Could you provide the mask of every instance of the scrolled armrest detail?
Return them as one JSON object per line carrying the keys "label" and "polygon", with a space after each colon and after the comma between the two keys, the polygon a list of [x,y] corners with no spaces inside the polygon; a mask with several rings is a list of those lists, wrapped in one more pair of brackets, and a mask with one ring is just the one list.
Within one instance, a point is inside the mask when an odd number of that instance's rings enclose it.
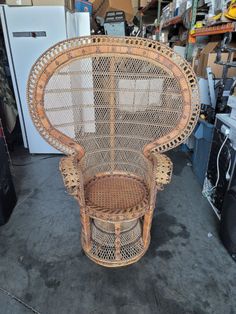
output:
{"label": "scrolled armrest detail", "polygon": [[60,161],[59,168],[61,172],[63,178],[64,184],[69,194],[75,197],[75,198],[79,198],[80,197],[80,193],[83,188],[83,183],[82,176],[79,169],[79,164],[78,160],[76,156],[71,156],[67,157],[63,157]]}
{"label": "scrolled armrest detail", "polygon": [[168,158],[165,154],[157,153],[152,153],[151,156],[152,159],[154,164],[154,175],[156,183],[156,184],[160,186],[165,185],[170,183],[172,175],[173,164],[169,157]]}

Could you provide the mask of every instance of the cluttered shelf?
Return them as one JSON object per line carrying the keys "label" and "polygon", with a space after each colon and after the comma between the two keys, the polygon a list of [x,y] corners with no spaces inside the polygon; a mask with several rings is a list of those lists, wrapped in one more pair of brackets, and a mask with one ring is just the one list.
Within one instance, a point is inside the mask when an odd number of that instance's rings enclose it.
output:
{"label": "cluttered shelf", "polygon": [[152,0],[149,2],[144,6],[143,5],[142,9],[140,10],[142,14],[143,13],[145,12],[152,7],[157,4],[158,0]]}
{"label": "cluttered shelf", "polygon": [[175,25],[183,22],[182,17],[180,16],[176,16],[164,22],[162,26],[162,29],[172,25]]}
{"label": "cluttered shelf", "polygon": [[230,22],[232,23],[227,23],[215,26],[203,27],[194,29],[191,33],[192,38],[193,37],[204,36],[216,35],[219,34],[223,34],[229,32],[234,32],[236,29],[236,22]]}

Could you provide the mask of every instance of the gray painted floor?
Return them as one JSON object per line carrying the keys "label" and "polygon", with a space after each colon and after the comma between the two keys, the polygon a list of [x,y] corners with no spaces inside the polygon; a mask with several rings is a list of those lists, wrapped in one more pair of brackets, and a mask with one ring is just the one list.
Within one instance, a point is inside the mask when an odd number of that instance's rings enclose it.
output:
{"label": "gray painted floor", "polygon": [[[58,168],[58,157],[43,159],[43,156],[30,156],[23,153],[12,159],[15,164],[28,164],[25,166],[17,166],[13,169],[18,197],[18,203],[8,224],[0,228],[0,288],[5,289],[41,313],[50,314],[88,313],[147,314],[151,313],[170,314],[196,313],[232,314],[236,312],[236,266],[222,245],[218,237],[218,222],[213,212],[201,194],[201,190],[184,155],[173,151],[172,156],[175,165],[172,183],[158,196],[158,204],[153,223],[151,245],[146,255],[137,263],[122,269],[106,269],[91,262],[81,251],[80,238],[79,210],[75,200],[66,194]],[[0,314],[32,313],[32,311],[0,290]],[[208,232],[213,235],[208,238]]]}

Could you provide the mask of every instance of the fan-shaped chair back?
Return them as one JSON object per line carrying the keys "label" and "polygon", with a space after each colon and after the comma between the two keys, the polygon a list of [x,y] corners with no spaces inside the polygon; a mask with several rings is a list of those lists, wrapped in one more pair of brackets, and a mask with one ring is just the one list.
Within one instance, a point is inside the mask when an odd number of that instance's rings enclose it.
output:
{"label": "fan-shaped chair back", "polygon": [[86,151],[86,159],[87,165],[95,174],[99,171],[124,170],[134,172],[139,171],[140,163],[142,164],[142,153],[148,155],[151,150],[162,152],[166,151],[182,143],[192,130],[198,116],[198,90],[195,76],[188,63],[167,47],[157,42],[133,38],[116,38],[103,36],[97,37],[78,38],[62,42],[49,49],[36,63],[33,67],[29,81],[28,96],[30,109],[34,123],[43,137],[54,147],[67,154],[78,153],[83,156]]}

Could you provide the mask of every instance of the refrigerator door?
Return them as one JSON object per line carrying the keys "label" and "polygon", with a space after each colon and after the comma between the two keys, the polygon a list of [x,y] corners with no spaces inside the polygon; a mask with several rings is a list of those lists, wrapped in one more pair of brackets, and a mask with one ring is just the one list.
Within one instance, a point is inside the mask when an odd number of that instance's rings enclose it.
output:
{"label": "refrigerator door", "polygon": [[5,23],[7,27],[9,46],[10,57],[12,60],[12,77],[15,82],[15,93],[18,94],[16,98],[19,112],[21,113],[22,117],[21,126],[22,132],[25,136],[25,146],[29,148],[30,153],[58,153],[58,151],[51,147],[39,134],[32,123],[28,108],[26,94],[26,89],[28,77],[31,67],[40,55],[51,46],[67,37],[66,26],[65,8],[62,6],[52,6],[12,7],[4,6]]}

